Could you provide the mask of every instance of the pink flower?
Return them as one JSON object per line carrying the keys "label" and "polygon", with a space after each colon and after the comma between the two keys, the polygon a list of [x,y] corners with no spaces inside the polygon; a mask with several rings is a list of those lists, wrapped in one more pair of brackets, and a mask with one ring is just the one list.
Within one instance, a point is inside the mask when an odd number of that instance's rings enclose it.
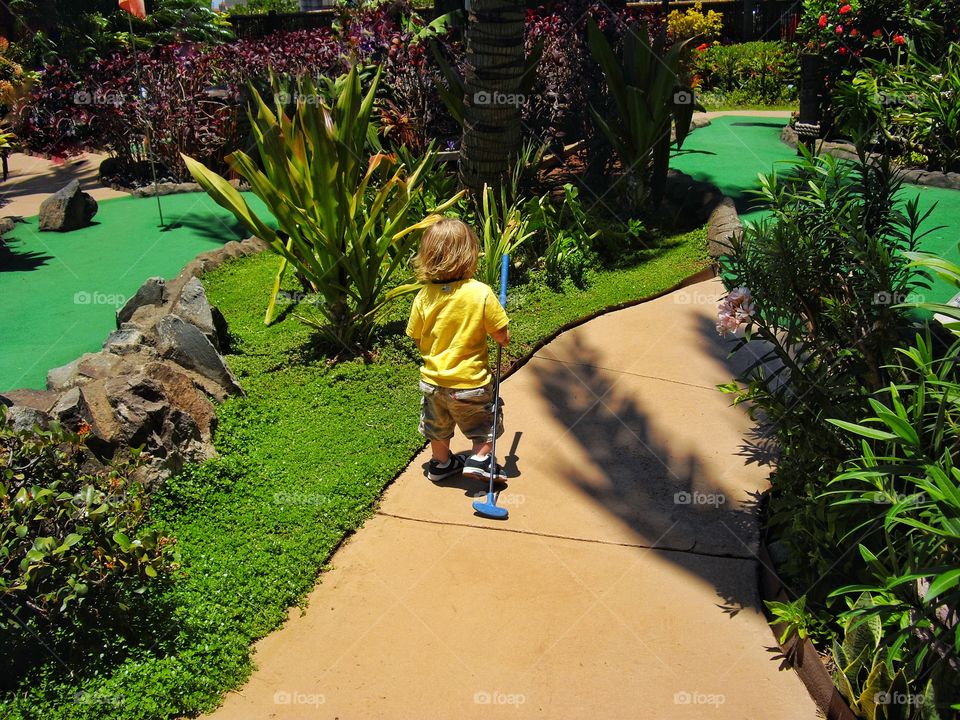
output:
{"label": "pink flower", "polygon": [[838,25],[835,30],[836,34],[842,34],[844,30],[844,28],[842,24]]}
{"label": "pink flower", "polygon": [[742,325],[751,323],[754,307],[750,291],[745,287],[739,287],[730,291],[727,295],[719,304],[717,328],[718,333],[722,336],[736,333]]}

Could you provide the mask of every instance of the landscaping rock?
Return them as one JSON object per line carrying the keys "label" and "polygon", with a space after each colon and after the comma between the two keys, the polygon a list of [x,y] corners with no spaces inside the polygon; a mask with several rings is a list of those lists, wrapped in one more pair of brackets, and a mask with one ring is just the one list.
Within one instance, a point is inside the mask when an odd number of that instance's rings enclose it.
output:
{"label": "landscaping rock", "polygon": [[166,315],[156,326],[158,341],[158,351],[163,357],[168,358],[213,380],[225,388],[228,392],[242,394],[242,390],[235,377],[204,333],[195,326],[177,315]]}
{"label": "landscaping rock", "polygon": [[45,413],[30,407],[16,405],[8,409],[6,414],[8,422],[13,429],[19,432],[30,431],[37,427],[44,429],[48,427],[50,416]]}
{"label": "landscaping rock", "polygon": [[0,403],[9,406],[21,406],[38,410],[44,413],[49,413],[51,409],[56,403],[59,398],[59,393],[47,390],[19,389],[21,390],[11,390],[0,394]]}
{"label": "landscaping rock", "polygon": [[201,439],[208,442],[212,440],[212,436],[217,424],[216,410],[205,393],[191,379],[185,372],[179,372],[171,363],[155,362],[144,366],[144,374],[162,387],[170,403],[192,417],[200,432]]}
{"label": "landscaping rock", "polygon": [[79,388],[74,387],[63,393],[51,410],[51,414],[65,427],[73,431],[78,431],[82,423],[87,421],[88,413],[86,403]]}
{"label": "landscaping rock", "polygon": [[98,209],[97,203],[89,193],[81,191],[78,180],[73,180],[66,186],[43,201],[39,210],[39,230],[44,231],[69,231],[88,226]]}
{"label": "landscaping rock", "polygon": [[87,421],[93,434],[88,437],[88,445],[95,452],[105,456],[111,456],[122,440],[122,431],[117,421],[107,388],[109,380],[105,379],[100,379],[87,384],[79,388],[86,410]]}
{"label": "landscaping rock", "polygon": [[119,355],[125,355],[136,352],[147,342],[143,333],[138,329],[134,327],[122,327],[109,335],[103,346],[103,351]]}
{"label": "landscaping rock", "polygon": [[117,324],[118,328],[124,323],[129,321],[137,309],[146,305],[160,305],[165,301],[166,281],[161,277],[152,277],[143,283],[134,295],[116,312]]}
{"label": "landscaping rock", "polygon": [[8,217],[0,218],[0,235],[4,235],[12,231],[15,227],[15,222],[13,218]]}
{"label": "landscaping rock", "polygon": [[728,197],[723,197],[710,214],[708,221],[708,251],[711,257],[716,258],[728,252],[731,240],[738,236],[742,231],[742,225],[733,200]]}
{"label": "landscaping rock", "polygon": [[191,277],[184,283],[172,308],[172,312],[200,329],[215,348],[220,351],[226,346],[227,330],[225,321],[220,313],[211,306],[206,296],[203,286],[197,278]]}
{"label": "landscaping rock", "polygon": [[65,390],[73,387],[86,381],[88,379],[80,376],[79,369],[79,363],[85,356],[81,356],[73,361],[62,366],[49,370],[47,374],[46,386],[48,390],[57,391]]}

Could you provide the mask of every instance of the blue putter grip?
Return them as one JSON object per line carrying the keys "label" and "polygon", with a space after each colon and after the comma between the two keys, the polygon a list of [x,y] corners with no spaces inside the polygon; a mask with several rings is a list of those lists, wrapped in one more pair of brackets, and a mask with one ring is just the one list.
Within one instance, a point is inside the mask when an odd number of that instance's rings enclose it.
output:
{"label": "blue putter grip", "polygon": [[507,283],[508,279],[509,257],[506,253],[502,256],[501,265],[500,294],[499,299],[501,306],[505,308],[507,299]]}

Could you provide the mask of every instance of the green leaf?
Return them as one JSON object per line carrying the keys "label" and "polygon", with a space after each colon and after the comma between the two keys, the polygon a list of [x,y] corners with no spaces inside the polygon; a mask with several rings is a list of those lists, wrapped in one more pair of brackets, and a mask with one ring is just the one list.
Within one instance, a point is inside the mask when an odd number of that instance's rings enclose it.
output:
{"label": "green leaf", "polygon": [[929,603],[935,598],[946,591],[955,588],[960,582],[960,567],[938,575],[930,585],[924,597],[924,601]]}

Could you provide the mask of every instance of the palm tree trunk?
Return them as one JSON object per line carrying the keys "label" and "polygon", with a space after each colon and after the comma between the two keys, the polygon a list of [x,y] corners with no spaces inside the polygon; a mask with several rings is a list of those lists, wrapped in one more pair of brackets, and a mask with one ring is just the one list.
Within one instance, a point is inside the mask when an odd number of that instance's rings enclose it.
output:
{"label": "palm tree trunk", "polygon": [[498,188],[507,173],[510,161],[520,144],[522,98],[519,93],[524,67],[524,33],[525,3],[520,0],[472,0],[468,5],[468,21],[466,31],[465,116],[459,164],[461,184],[477,195],[485,184]]}

